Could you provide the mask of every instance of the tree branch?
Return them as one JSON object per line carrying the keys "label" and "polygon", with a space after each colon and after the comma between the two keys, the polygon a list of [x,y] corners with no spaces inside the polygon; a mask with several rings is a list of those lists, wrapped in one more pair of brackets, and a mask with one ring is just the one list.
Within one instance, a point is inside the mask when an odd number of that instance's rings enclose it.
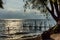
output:
{"label": "tree branch", "polygon": [[46,6],[47,9],[55,20],[57,23],[58,19],[55,15],[54,12],[53,12]]}
{"label": "tree branch", "polygon": [[53,3],[51,0],[49,0],[50,2],[51,7],[51,11],[54,12],[54,8]]}
{"label": "tree branch", "polygon": [[47,6],[47,4],[46,6],[44,2],[44,6],[45,5],[47,9],[55,20],[57,23],[58,19],[54,13],[54,9],[53,2],[50,0],[48,1],[50,1],[51,9],[51,11]]}
{"label": "tree branch", "polygon": [[58,18],[60,14],[58,10],[58,5],[57,0],[55,0],[54,4],[56,12],[58,16]]}

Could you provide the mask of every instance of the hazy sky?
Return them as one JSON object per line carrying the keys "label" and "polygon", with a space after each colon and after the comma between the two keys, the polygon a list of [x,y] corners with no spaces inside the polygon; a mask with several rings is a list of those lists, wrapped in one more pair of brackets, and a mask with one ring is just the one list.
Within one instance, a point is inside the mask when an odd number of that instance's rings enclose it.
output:
{"label": "hazy sky", "polygon": [[4,4],[2,5],[4,5],[4,9],[0,9],[0,18],[4,18],[8,19],[8,18],[12,19],[10,18],[17,19],[37,19],[44,18],[42,14],[40,14],[40,12],[35,10],[31,10],[27,9],[27,12],[24,12],[24,8],[23,7],[24,3],[23,0],[3,0]]}

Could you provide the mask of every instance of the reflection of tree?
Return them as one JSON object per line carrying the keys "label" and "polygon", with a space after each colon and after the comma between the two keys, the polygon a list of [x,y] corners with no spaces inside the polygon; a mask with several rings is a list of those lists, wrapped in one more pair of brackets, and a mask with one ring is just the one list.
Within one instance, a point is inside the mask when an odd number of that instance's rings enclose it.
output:
{"label": "reflection of tree", "polygon": [[38,21],[34,20],[35,24],[34,28],[35,30],[36,32],[37,30],[37,22]]}
{"label": "reflection of tree", "polygon": [[42,20],[40,23],[39,30],[42,31]]}
{"label": "reflection of tree", "polygon": [[34,26],[30,25],[29,24],[29,29],[31,33],[33,31],[32,28]]}
{"label": "reflection of tree", "polygon": [[45,31],[47,27],[46,22],[45,20],[44,22],[44,29]]}

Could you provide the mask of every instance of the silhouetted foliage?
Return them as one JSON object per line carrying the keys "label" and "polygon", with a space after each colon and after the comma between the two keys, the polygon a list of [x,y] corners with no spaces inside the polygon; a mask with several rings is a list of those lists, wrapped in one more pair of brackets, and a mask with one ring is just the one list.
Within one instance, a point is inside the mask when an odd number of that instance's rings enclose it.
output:
{"label": "silhouetted foliage", "polygon": [[[48,12],[49,12],[54,19],[57,23],[58,26],[55,26],[49,29],[49,30],[42,33],[42,40],[53,40],[55,39],[51,39],[50,36],[50,35],[56,33],[60,33],[60,0],[25,0],[25,7],[24,5],[25,10],[25,12],[27,8],[31,9],[35,9],[40,11],[41,13],[41,11],[45,13]],[[49,6],[48,7],[48,5],[49,5]],[[56,15],[55,16],[55,14],[56,14]]]}
{"label": "silhouetted foliage", "polygon": [[3,2],[4,1],[0,0],[0,8],[3,8]]}
{"label": "silhouetted foliage", "polygon": [[[58,21],[58,20],[60,17],[60,9],[59,11],[60,7],[59,8],[60,4],[60,0],[25,0],[24,3],[25,1],[25,6],[24,4],[25,12],[27,8],[31,9],[35,9],[40,11],[41,12],[45,12],[43,13],[49,12],[50,12],[50,13],[57,23]],[[48,6],[50,3],[50,7]],[[57,16],[55,14],[56,12]],[[55,11],[54,12],[54,10],[55,10]]]}

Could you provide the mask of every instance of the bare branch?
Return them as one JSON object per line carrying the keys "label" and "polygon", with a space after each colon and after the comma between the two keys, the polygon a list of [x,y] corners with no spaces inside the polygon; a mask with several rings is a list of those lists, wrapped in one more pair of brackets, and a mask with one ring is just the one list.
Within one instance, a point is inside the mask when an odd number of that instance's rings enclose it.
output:
{"label": "bare branch", "polygon": [[54,13],[55,12],[53,12],[46,6],[47,9],[55,20],[56,22],[58,20]]}
{"label": "bare branch", "polygon": [[60,14],[58,10],[58,5],[57,0],[55,0],[54,4],[56,12],[58,16],[58,18]]}
{"label": "bare branch", "polygon": [[51,9],[50,11],[49,7],[46,6],[48,5],[43,4],[45,5],[47,9],[55,20],[57,21],[58,20],[55,14],[54,13],[54,9],[53,2],[50,0]]}

